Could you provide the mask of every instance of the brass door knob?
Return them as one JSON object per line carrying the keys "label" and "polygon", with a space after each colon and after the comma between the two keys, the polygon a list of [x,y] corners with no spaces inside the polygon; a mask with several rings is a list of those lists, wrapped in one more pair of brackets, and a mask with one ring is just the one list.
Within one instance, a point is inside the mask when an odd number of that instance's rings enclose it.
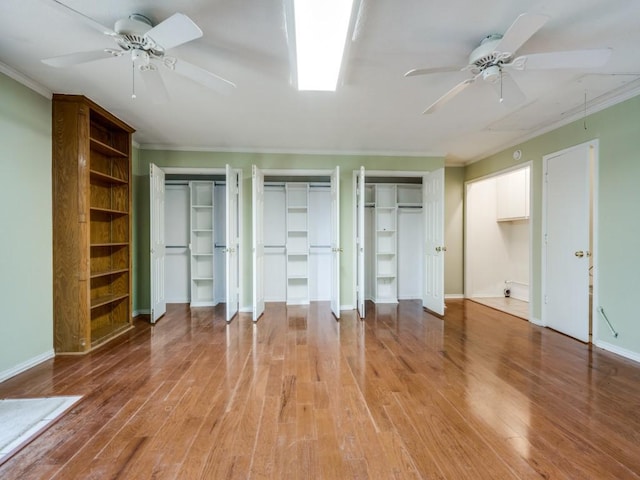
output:
{"label": "brass door knob", "polygon": [[584,255],[585,255],[583,251],[577,251],[573,254],[577,257],[580,258],[584,257]]}

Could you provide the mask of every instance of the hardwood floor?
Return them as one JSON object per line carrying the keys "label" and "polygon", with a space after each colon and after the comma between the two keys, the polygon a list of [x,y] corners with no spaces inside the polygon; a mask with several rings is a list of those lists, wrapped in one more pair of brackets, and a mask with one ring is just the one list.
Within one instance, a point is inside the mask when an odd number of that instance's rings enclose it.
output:
{"label": "hardwood floor", "polygon": [[449,301],[444,321],[423,312],[418,302],[404,301],[397,305],[369,305],[367,319],[361,322],[353,312],[344,312],[340,323],[333,319],[325,302],[301,308],[269,303],[264,316],[254,325],[246,314],[225,325],[223,308],[190,310],[185,306],[170,306],[167,315],[155,326],[137,320],[134,330],[84,357],[59,357],[0,384],[0,397],[26,397],[50,395],[85,395],[67,415],[0,467],[1,479],[263,478],[479,479],[542,478],[579,479],[640,479],[640,365],[525,322],[514,322],[512,317],[470,301]]}
{"label": "hardwood floor", "polygon": [[524,301],[513,298],[497,297],[476,297],[469,299],[473,301],[507,313],[525,320],[529,320],[529,303]]}

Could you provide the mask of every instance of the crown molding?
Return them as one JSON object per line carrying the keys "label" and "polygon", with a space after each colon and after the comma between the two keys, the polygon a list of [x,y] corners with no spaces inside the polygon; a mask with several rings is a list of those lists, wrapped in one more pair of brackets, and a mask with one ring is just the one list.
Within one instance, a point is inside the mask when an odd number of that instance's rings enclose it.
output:
{"label": "crown molding", "polygon": [[9,77],[37,93],[50,100],[52,99],[53,92],[44,86],[32,79],[4,63],[0,62],[0,73],[4,74]]}

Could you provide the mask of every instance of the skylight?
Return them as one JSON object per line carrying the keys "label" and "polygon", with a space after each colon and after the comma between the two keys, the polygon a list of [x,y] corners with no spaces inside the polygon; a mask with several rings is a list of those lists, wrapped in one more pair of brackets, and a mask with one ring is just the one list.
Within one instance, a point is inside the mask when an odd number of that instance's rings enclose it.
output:
{"label": "skylight", "polygon": [[331,91],[336,91],[353,5],[353,0],[294,0],[297,76],[298,90]]}

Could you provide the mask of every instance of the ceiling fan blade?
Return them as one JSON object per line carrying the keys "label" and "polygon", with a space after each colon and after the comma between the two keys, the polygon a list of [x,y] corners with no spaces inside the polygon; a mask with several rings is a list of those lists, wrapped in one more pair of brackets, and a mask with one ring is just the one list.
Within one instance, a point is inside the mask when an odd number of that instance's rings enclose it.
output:
{"label": "ceiling fan blade", "polygon": [[151,65],[146,66],[140,70],[142,79],[143,79],[146,88],[152,97],[154,103],[159,104],[168,102],[169,96],[163,80],[156,66],[151,64]]}
{"label": "ceiling fan blade", "polygon": [[506,107],[510,107],[518,105],[526,100],[526,96],[514,79],[506,72],[502,72],[501,77],[497,81],[492,83],[492,86],[496,92],[500,100],[500,104]]}
{"label": "ceiling fan blade", "polygon": [[186,15],[180,13],[176,13],[147,32],[145,36],[153,40],[159,46],[166,50],[170,49],[198,38],[202,37],[203,33],[201,29]]}
{"label": "ceiling fan blade", "polygon": [[175,65],[169,67],[177,73],[190,79],[208,88],[224,94],[228,94],[236,88],[236,85],[232,82],[210,72],[202,68],[182,60],[176,60]]}
{"label": "ceiling fan blade", "polygon": [[600,67],[606,64],[611,56],[612,50],[607,47],[602,49],[579,50],[569,51],[540,53],[521,56],[515,59],[511,64],[514,69],[521,70],[553,69],[590,68],[595,68]]}
{"label": "ceiling fan blade", "polygon": [[72,16],[78,19],[96,30],[97,30],[106,35],[117,35],[113,29],[106,27],[95,20],[68,6],[57,0],[52,0],[51,4],[55,7],[67,14]]}
{"label": "ceiling fan blade", "polygon": [[477,77],[477,74],[475,77],[467,79],[460,83],[455,86],[443,95],[425,110],[422,114],[429,114],[433,113],[439,109],[445,104],[456,96],[460,93],[475,81]]}
{"label": "ceiling fan blade", "polygon": [[435,73],[442,73],[462,71],[466,67],[454,66],[449,66],[445,67],[421,68],[413,69],[408,71],[403,75],[406,77],[424,75]]}
{"label": "ceiling fan blade", "polygon": [[503,37],[495,48],[496,51],[504,53],[513,54],[549,20],[548,15],[524,13],[517,17],[514,22],[505,33]]}
{"label": "ceiling fan blade", "polygon": [[78,52],[70,54],[43,59],[42,62],[50,66],[58,68],[71,66],[119,56],[125,52],[109,49],[104,49],[102,50],[83,52]]}

